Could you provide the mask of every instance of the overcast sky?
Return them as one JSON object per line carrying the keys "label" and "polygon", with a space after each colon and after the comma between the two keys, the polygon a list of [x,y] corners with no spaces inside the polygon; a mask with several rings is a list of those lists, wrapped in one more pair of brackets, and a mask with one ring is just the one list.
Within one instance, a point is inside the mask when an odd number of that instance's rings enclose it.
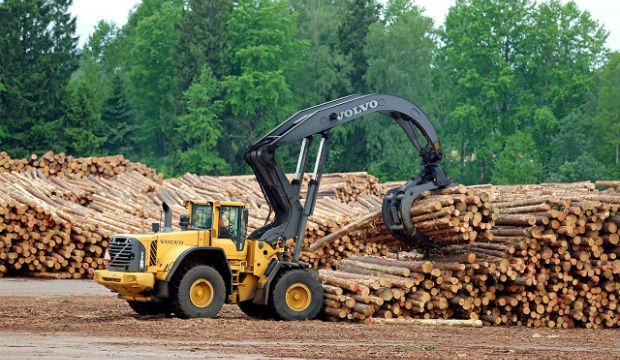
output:
{"label": "overcast sky", "polygon": [[[97,22],[102,19],[115,22],[120,28],[127,20],[129,12],[140,0],[74,0],[72,11],[73,15],[77,17],[77,33],[80,37],[80,46],[85,42]],[[593,18],[603,25],[610,34],[607,41],[607,47],[616,50],[620,50],[620,0],[575,0],[580,9],[584,9],[590,12]],[[426,9],[426,15],[432,17],[437,25],[442,24],[450,6],[454,4],[456,0],[415,0],[415,3]],[[385,4],[385,0],[379,0]],[[563,4],[568,1],[562,0]]]}

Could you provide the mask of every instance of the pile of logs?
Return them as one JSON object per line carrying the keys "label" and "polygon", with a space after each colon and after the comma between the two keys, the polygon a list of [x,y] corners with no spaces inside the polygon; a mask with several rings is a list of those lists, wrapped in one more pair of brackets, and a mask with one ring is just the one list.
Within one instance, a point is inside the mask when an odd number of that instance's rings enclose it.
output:
{"label": "pile of logs", "polygon": [[[540,327],[620,327],[620,182],[615,181],[509,186],[480,185],[467,187],[461,186],[422,194],[413,205],[410,214],[417,229],[442,246],[425,258],[389,235],[382,221],[379,194],[400,184],[377,184],[376,179],[364,173],[325,175],[313,216],[309,219],[302,249],[302,260],[318,270],[325,290],[325,315],[327,319],[371,322],[371,318],[462,319],[480,320],[487,324],[504,324]],[[0,274],[61,278],[90,277],[93,270],[104,267],[102,256],[112,234],[148,231],[152,222],[160,221],[162,201],[172,206],[174,227],[185,210],[183,201],[189,199],[233,200],[248,203],[250,212],[248,231],[261,227],[271,214],[254,176],[199,176],[191,174],[165,180],[144,165],[134,165],[121,157],[75,159],[51,152],[36,159],[14,160],[2,153],[0,157]]]}
{"label": "pile of logs", "polygon": [[[189,199],[233,200],[248,203],[250,210],[248,230],[252,231],[264,224],[269,212],[258,184],[252,176],[228,176],[224,177],[202,176],[187,174],[180,178],[161,181],[159,175],[148,177],[141,172],[126,170],[111,178],[99,172],[86,176],[82,173],[74,174],[68,168],[57,176],[51,176],[42,169],[34,167],[32,162],[23,160],[24,165],[19,172],[0,172],[0,274],[23,275],[45,277],[89,277],[91,269],[100,268],[109,237],[114,234],[150,231],[150,223],[160,221],[163,200],[172,206],[174,228],[181,214],[187,211],[183,206],[183,201]],[[316,203],[314,215],[309,219],[306,234],[307,243],[323,237],[345,225],[352,219],[362,217],[379,204],[378,198],[358,193],[358,201],[344,204],[330,196],[321,195]],[[336,174],[332,177],[342,179],[339,188],[345,189],[346,175]],[[100,159],[93,159],[92,164],[106,163]]]}
{"label": "pile of logs", "polygon": [[99,177],[111,178],[121,174],[127,171],[134,171],[153,180],[161,182],[162,177],[153,169],[148,168],[145,164],[131,162],[122,155],[109,156],[103,157],[92,157],[74,158],[63,153],[55,154],[50,151],[39,157],[35,154],[31,155],[29,159],[13,159],[5,152],[0,152],[0,172],[23,171],[28,171],[32,169],[36,169],[42,172],[46,176],[57,176],[64,177],[65,174],[74,174],[82,176],[86,176],[93,175]]}
{"label": "pile of logs", "polygon": [[[595,191],[592,183],[550,184],[519,186],[474,186],[467,189],[468,196],[485,197],[492,205],[485,207],[494,223],[472,242],[459,242],[439,249],[425,262],[418,259],[411,261],[389,252],[387,257],[351,257],[331,265],[336,271],[320,270],[320,276],[327,294],[325,315],[331,320],[345,319],[370,321],[369,317],[430,318],[456,318],[479,319],[488,324],[504,324],[540,327],[569,327],[582,326],[590,328],[615,327],[620,326],[620,250],[619,246],[620,226],[620,193]],[[355,228],[353,240],[367,236],[384,236],[380,216],[348,226]],[[317,243],[324,250],[334,247],[320,239]]]}
{"label": "pile of logs", "polygon": [[620,192],[620,181],[619,181],[600,180],[595,182],[595,186],[598,188],[608,188],[608,191],[611,191]]}
{"label": "pile of logs", "polygon": [[[426,235],[438,245],[463,244],[473,243],[479,235],[489,237],[497,216],[492,209],[492,197],[479,190],[475,195],[473,190],[461,185],[454,187],[421,194],[411,207],[411,217],[416,229]],[[305,260],[312,264],[314,268],[337,264],[337,260],[354,255],[384,255],[390,250],[398,250],[404,247],[402,242],[394,240],[383,224],[380,212],[381,203],[379,197],[364,197],[375,205],[369,208],[375,210],[366,216],[357,218],[346,226],[318,240],[312,239],[309,243],[308,248],[313,254],[305,254]]]}
{"label": "pile of logs", "polygon": [[358,172],[354,173],[342,173],[326,174],[322,176],[321,185],[319,192],[319,196],[328,196],[333,197],[343,203],[347,203],[354,202],[364,195],[381,195],[377,187],[378,183],[377,178],[365,172]]}
{"label": "pile of logs", "polygon": [[144,205],[151,200],[146,196],[136,193],[134,189],[141,189],[137,184],[128,185],[135,181],[152,182],[151,187],[158,184],[135,172],[126,172],[113,181],[102,178],[74,178],[69,173],[65,179],[44,176],[42,171],[31,169],[21,173],[0,173],[0,275],[9,272],[16,275],[56,278],[77,278],[90,276],[92,270],[104,267],[103,256],[109,237],[115,233],[137,232],[146,230],[150,221],[154,221],[157,213]]}

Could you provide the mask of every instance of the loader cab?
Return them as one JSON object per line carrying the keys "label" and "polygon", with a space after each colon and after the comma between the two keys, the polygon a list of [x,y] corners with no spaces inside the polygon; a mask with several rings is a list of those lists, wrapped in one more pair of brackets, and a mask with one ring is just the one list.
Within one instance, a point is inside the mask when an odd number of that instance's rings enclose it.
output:
{"label": "loader cab", "polygon": [[228,249],[231,242],[237,252],[244,250],[244,246],[246,238],[248,215],[247,204],[234,202],[212,201],[201,201],[195,200],[185,202],[185,206],[188,208],[189,218],[186,222],[190,230],[209,230],[211,233],[211,239],[217,239],[217,243],[209,244],[212,246],[220,246]]}

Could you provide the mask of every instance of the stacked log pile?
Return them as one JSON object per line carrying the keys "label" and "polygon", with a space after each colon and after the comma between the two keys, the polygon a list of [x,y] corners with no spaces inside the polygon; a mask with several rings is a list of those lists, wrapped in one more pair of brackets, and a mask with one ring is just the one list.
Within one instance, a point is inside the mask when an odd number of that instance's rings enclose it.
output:
{"label": "stacked log pile", "polygon": [[0,183],[2,187],[0,194],[0,276],[5,273],[39,277],[62,278],[77,278],[90,276],[92,270],[104,267],[103,257],[110,236],[116,233],[138,232],[147,230],[151,221],[155,221],[159,213],[147,195],[139,192],[147,188],[152,188],[158,184],[136,172],[125,172],[113,181],[102,178],[78,178],[68,174],[65,179],[44,176],[42,171],[31,169],[21,173],[0,173]]}
{"label": "stacked log pile", "polygon": [[[364,195],[381,195],[379,189],[377,188],[378,182],[377,178],[365,172],[357,172],[355,173],[346,173],[324,174],[321,180],[321,186],[319,190],[319,196],[326,196],[333,197],[343,203],[349,203],[354,202]],[[311,177],[308,174],[306,181]]]}
{"label": "stacked log pile", "polygon": [[[489,237],[494,224],[494,220],[497,216],[492,209],[492,196],[479,190],[475,195],[473,190],[461,185],[456,187],[421,194],[411,207],[411,217],[416,229],[427,236],[437,244],[443,246],[453,244],[460,244],[473,243],[479,235]],[[309,246],[309,250],[314,252],[315,256],[312,264],[316,269],[322,264],[335,264],[334,259],[338,260],[349,256],[362,254],[373,255],[379,254],[384,255],[390,250],[394,250],[404,246],[402,242],[394,240],[387,230],[382,221],[380,210],[381,203],[379,197],[365,198],[373,201],[375,211],[364,217],[357,218],[352,223],[336,232],[317,240],[313,240]]]}
{"label": "stacked log pile", "polygon": [[57,176],[64,177],[65,174],[74,174],[84,176],[94,175],[100,177],[111,178],[121,174],[127,171],[136,172],[155,181],[161,182],[161,176],[157,174],[155,170],[149,168],[144,164],[131,162],[122,155],[109,156],[103,157],[90,157],[76,158],[68,156],[63,153],[55,154],[50,151],[39,157],[33,154],[29,159],[13,159],[5,152],[0,152],[0,172],[8,172],[15,171],[19,172],[34,169],[41,171],[46,176]]}
{"label": "stacked log pile", "polygon": [[[422,194],[412,207],[410,215],[417,229],[442,246],[425,259],[387,233],[380,214],[381,201],[377,194],[398,184],[380,185],[365,173],[325,175],[314,215],[308,220],[301,259],[319,270],[326,291],[325,314],[331,320],[369,321],[373,318],[440,318],[479,319],[488,324],[508,324],[540,327],[618,327],[620,290],[620,182],[614,181],[516,186],[463,186]],[[0,153],[0,274],[69,278],[88,277],[91,271],[104,266],[102,257],[110,236],[117,233],[149,231],[151,222],[160,221],[162,201],[172,204],[175,225],[180,214],[185,213],[183,201],[189,199],[233,200],[250,203],[249,231],[262,226],[270,214],[254,176],[211,177],[187,174],[180,178],[164,180],[157,174],[148,175],[145,167],[132,168],[129,162],[120,158],[83,160],[47,154],[38,159],[14,160]]]}
{"label": "stacked log pile", "polygon": [[608,188],[608,191],[611,191],[620,192],[620,181],[618,180],[600,180],[595,182],[595,186],[598,188]]}
{"label": "stacked log pile", "polygon": [[[101,267],[103,254],[110,236],[116,234],[150,231],[150,223],[160,221],[162,201],[166,201],[173,209],[173,228],[178,222],[179,216],[187,211],[183,206],[183,201],[189,199],[231,200],[250,203],[249,232],[264,224],[269,212],[259,187],[253,176],[210,177],[187,174],[181,178],[165,180],[160,184],[160,176],[146,177],[142,172],[126,170],[111,178],[100,173],[87,175],[64,171],[61,176],[51,176],[42,169],[34,167],[32,163],[24,160],[21,171],[0,172],[0,276],[5,273],[44,277],[89,277],[91,270]],[[363,216],[379,201],[366,195],[359,195],[359,201],[345,205],[330,196],[320,196],[316,204],[314,215],[309,219],[306,234],[306,241],[310,242],[329,234],[348,223],[349,219]],[[100,159],[94,159],[92,163],[101,164]],[[336,176],[346,180],[348,176]],[[306,257],[314,255],[308,251]]]}
{"label": "stacked log pile", "polygon": [[[506,324],[539,327],[571,327],[580,326],[594,328],[619,326],[620,270],[619,226],[620,222],[620,193],[596,192],[592,183],[573,184],[550,184],[519,186],[474,186],[467,190],[478,196],[486,196],[492,206],[487,207],[494,225],[480,233],[473,243],[459,243],[442,248],[430,258],[433,263],[424,263],[419,260],[406,262],[380,257],[350,258],[335,264],[336,271],[321,270],[321,278],[326,285],[326,316],[332,320],[345,319],[369,321],[368,317],[457,318],[481,319],[488,324]],[[355,226],[363,231],[357,236],[382,236],[380,218]],[[396,290],[398,296],[379,305],[371,297]],[[370,300],[361,297],[370,291]],[[427,264],[425,269],[419,270],[420,264]]]}

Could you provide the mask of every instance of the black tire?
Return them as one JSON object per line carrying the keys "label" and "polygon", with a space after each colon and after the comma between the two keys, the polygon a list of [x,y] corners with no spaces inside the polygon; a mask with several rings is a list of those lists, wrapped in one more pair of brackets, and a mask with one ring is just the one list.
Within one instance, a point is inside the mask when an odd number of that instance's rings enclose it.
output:
{"label": "black tire", "polygon": [[165,302],[148,302],[132,301],[128,301],[129,306],[139,315],[154,315],[165,314],[169,313],[169,305]]}
{"label": "black tire", "polygon": [[267,319],[274,318],[273,310],[267,305],[262,305],[253,303],[250,299],[249,301],[239,302],[239,307],[244,313],[250,317],[258,319]]}
{"label": "black tire", "polygon": [[[318,280],[311,275],[308,271],[297,269],[287,271],[280,276],[275,284],[271,296],[270,303],[277,316],[283,320],[307,320],[316,318],[322,308],[323,302],[323,292],[322,287]],[[287,301],[287,292],[292,291],[297,291],[299,288],[302,294],[309,291],[308,299],[300,303],[297,309],[294,308],[294,303],[289,304]],[[295,293],[291,292],[289,296]]]}
{"label": "black tire", "polygon": [[[221,309],[225,301],[226,293],[225,283],[218,271],[211,267],[206,265],[197,265],[195,266],[186,268],[176,274],[171,282],[170,297],[171,310],[179,317],[184,318],[208,318],[216,316]],[[195,303],[196,299],[192,300],[191,290],[193,285],[195,285],[193,296],[198,296],[200,291],[203,293],[210,293],[210,300],[206,299],[204,305]],[[200,290],[195,288],[200,286]]]}

